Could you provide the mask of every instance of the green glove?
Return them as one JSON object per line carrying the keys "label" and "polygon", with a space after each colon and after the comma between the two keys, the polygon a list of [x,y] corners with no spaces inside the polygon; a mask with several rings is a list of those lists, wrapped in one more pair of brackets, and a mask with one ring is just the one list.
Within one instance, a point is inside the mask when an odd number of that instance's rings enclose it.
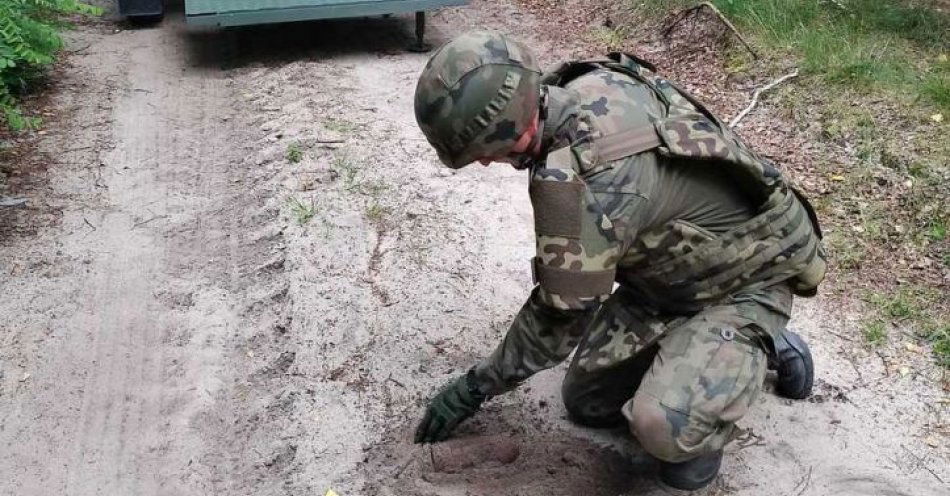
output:
{"label": "green glove", "polygon": [[473,381],[473,372],[469,370],[467,374],[454,380],[441,389],[439,393],[431,401],[422,420],[419,424],[416,431],[414,441],[416,443],[438,442],[446,439],[460,422],[470,417],[477,412],[487,396],[479,392]]}

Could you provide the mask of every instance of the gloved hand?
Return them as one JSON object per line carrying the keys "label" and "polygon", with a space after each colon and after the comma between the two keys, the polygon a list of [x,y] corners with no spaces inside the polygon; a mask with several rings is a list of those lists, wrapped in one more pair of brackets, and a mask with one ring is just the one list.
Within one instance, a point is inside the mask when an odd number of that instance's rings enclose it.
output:
{"label": "gloved hand", "polygon": [[468,418],[478,411],[487,396],[479,392],[473,381],[473,372],[469,371],[466,375],[459,377],[443,387],[437,395],[431,400],[424,417],[417,427],[414,439],[415,443],[429,443],[445,440],[459,423]]}

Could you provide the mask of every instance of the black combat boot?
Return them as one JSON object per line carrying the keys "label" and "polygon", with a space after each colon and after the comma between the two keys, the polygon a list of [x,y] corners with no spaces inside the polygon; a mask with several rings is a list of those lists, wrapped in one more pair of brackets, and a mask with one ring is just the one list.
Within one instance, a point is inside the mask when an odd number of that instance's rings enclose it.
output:
{"label": "black combat boot", "polygon": [[659,477],[661,481],[672,488],[691,491],[702,488],[711,483],[718,473],[722,462],[723,452],[721,449],[684,462],[674,463],[660,461]]}
{"label": "black combat boot", "polygon": [[768,368],[777,371],[776,393],[781,396],[792,399],[804,399],[811,395],[814,379],[814,369],[813,360],[808,346],[799,335],[786,329],[781,332],[773,341],[776,353],[768,355]]}

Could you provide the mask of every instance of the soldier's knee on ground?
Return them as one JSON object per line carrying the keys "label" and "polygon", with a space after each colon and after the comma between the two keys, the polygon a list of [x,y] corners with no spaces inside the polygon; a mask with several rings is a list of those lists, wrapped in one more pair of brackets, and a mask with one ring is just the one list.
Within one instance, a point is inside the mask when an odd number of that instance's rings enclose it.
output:
{"label": "soldier's knee on ground", "polygon": [[645,451],[660,460],[673,463],[679,463],[722,448],[726,436],[724,430],[732,431],[732,425],[724,426],[698,418],[694,415],[688,415],[665,406],[658,400],[647,394],[637,394],[623,407],[623,413],[629,423],[631,431]]}

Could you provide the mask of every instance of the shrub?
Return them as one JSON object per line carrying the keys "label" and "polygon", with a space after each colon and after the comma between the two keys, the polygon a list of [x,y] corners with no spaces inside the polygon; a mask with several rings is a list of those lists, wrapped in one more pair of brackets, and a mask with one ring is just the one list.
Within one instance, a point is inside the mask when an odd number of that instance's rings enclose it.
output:
{"label": "shrub", "polygon": [[7,126],[14,130],[37,126],[36,119],[23,116],[15,97],[24,91],[54,60],[55,55],[64,45],[59,33],[66,25],[62,20],[64,16],[72,14],[97,15],[102,12],[99,8],[74,0],[1,0],[0,5],[0,109]]}

